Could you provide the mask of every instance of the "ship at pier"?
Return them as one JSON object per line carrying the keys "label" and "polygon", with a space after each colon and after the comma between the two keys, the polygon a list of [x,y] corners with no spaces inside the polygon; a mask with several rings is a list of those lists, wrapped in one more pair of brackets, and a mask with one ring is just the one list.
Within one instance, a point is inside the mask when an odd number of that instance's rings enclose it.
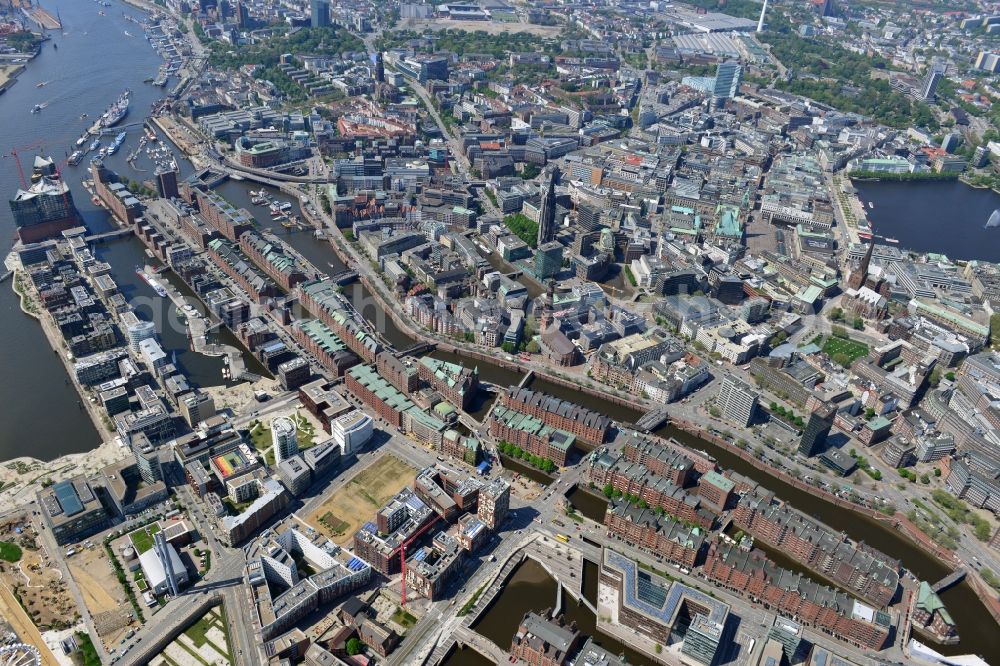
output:
{"label": "ship at pier", "polygon": [[126,90],[108,109],[101,117],[99,121],[100,128],[108,128],[112,127],[123,120],[128,113],[130,102],[130,91]]}

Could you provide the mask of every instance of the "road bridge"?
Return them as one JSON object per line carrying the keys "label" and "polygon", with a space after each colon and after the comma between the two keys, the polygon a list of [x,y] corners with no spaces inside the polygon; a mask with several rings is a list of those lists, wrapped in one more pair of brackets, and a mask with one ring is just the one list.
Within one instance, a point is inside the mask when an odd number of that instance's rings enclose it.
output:
{"label": "road bridge", "polygon": [[357,281],[359,279],[359,275],[356,271],[350,270],[346,270],[330,276],[330,280],[341,286]]}
{"label": "road bridge", "polygon": [[398,357],[401,358],[408,356],[416,357],[426,355],[426,354],[435,350],[437,346],[434,342],[423,342],[422,343],[418,343],[398,353]]}
{"label": "road bridge", "polygon": [[535,375],[534,370],[529,370],[522,378],[518,385],[519,388],[525,388],[529,386]]}

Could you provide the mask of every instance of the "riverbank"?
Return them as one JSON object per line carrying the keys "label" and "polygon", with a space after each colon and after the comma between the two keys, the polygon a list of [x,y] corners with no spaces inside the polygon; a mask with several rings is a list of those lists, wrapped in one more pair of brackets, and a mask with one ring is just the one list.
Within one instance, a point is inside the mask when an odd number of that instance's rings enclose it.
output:
{"label": "riverbank", "polygon": [[929,171],[925,172],[916,172],[896,173],[877,171],[852,171],[847,174],[848,178],[853,181],[858,181],[877,182],[881,181],[902,182],[921,182],[952,181],[959,180],[961,174],[954,172],[945,172],[941,173]]}
{"label": "riverbank", "polygon": [[0,94],[4,93],[9,88],[15,84],[19,75],[25,71],[25,65],[0,65]]}

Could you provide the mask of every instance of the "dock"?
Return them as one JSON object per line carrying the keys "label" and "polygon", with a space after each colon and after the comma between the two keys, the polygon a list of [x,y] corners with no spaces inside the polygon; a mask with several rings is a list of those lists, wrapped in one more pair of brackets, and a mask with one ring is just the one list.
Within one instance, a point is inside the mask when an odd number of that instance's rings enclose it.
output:
{"label": "dock", "polygon": [[39,6],[31,8],[22,8],[22,11],[27,18],[38,26],[41,30],[57,30],[62,28],[60,21],[46,10]]}

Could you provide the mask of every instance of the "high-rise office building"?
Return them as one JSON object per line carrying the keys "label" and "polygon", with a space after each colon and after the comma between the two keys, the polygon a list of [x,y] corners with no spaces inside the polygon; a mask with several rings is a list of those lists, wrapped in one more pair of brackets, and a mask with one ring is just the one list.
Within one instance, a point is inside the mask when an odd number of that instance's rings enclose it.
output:
{"label": "high-rise office building", "polygon": [[247,0],[237,0],[235,7],[235,15],[237,26],[241,29],[247,29],[250,25],[250,19],[249,10],[246,4]]}
{"label": "high-rise office building", "polygon": [[746,382],[732,375],[726,375],[723,379],[717,399],[717,405],[721,411],[723,419],[737,425],[745,427],[750,424],[754,416],[758,401],[758,395]]}
{"label": "high-rise office building", "polygon": [[326,27],[330,25],[330,10],[328,0],[310,0],[311,18],[310,23],[311,27]]}
{"label": "high-rise office building", "polygon": [[140,476],[145,483],[152,484],[163,479],[162,466],[158,451],[149,441],[145,435],[139,434],[132,437],[131,448]]}
{"label": "high-rise office building", "polygon": [[833,405],[827,403],[820,406],[810,414],[808,421],[801,437],[798,449],[800,453],[809,457],[816,455],[823,452],[828,434],[832,426],[836,410]]}
{"label": "high-rise office building", "polygon": [[713,87],[713,97],[716,99],[732,99],[737,95],[741,79],[742,71],[742,67],[736,62],[730,61],[719,63],[717,70]]}
{"label": "high-rise office building", "polygon": [[161,198],[170,199],[180,198],[177,178],[178,174],[176,170],[169,168],[162,168],[155,171],[157,189]]}
{"label": "high-rise office building", "polygon": [[925,101],[931,101],[935,98],[938,85],[944,73],[938,69],[934,68],[929,71],[922,84],[921,89],[921,98]]}
{"label": "high-rise office building", "polygon": [[289,417],[276,417],[271,420],[271,427],[275,459],[276,464],[281,462],[294,456],[298,453],[297,430],[295,423]]}
{"label": "high-rise office building", "polygon": [[996,53],[985,51],[980,51],[974,65],[977,70],[993,73],[1000,71],[1000,53]]}
{"label": "high-rise office building", "polygon": [[552,241],[541,245],[536,250],[534,256],[534,267],[535,277],[540,280],[546,280],[556,276],[560,271],[562,267],[563,255],[563,247],[559,242]]}
{"label": "high-rise office building", "polygon": [[552,167],[548,179],[541,193],[541,204],[539,210],[539,220],[537,240],[537,246],[540,247],[554,238],[556,231],[556,220],[555,183],[559,175],[559,167]]}
{"label": "high-rise office building", "polygon": [[136,320],[127,324],[126,331],[130,347],[134,352],[138,352],[140,348],[140,344],[145,340],[156,338],[156,328],[153,322],[140,320]]}
{"label": "high-rise office building", "polygon": [[582,232],[589,232],[596,231],[601,225],[601,218],[603,211],[596,205],[584,201],[577,206],[578,224]]}

